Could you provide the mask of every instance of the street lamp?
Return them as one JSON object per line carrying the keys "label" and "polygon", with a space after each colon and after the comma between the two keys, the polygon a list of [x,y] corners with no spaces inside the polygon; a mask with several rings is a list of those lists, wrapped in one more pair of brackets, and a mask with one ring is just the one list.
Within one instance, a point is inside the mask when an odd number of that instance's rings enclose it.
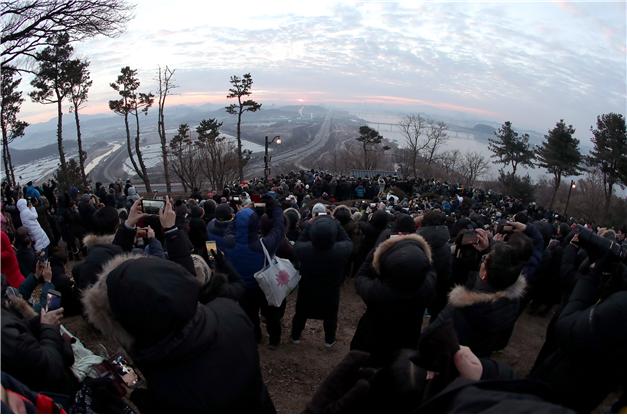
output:
{"label": "street lamp", "polygon": [[570,185],[566,203],[563,216],[566,217],[568,206],[572,191],[576,188],[576,184],[574,180],[571,180],[571,184]]}
{"label": "street lamp", "polygon": [[265,166],[264,171],[264,177],[267,182],[270,172],[269,164],[271,158],[269,157],[268,150],[268,146],[276,142],[279,146],[281,143],[281,139],[280,135],[276,135],[271,141],[268,140],[268,136],[265,136],[265,145],[264,166]]}

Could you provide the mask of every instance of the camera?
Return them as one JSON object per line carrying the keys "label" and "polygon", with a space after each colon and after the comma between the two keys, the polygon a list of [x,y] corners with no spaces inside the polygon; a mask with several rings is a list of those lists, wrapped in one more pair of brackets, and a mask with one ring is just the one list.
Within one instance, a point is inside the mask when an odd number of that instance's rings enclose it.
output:
{"label": "camera", "polygon": [[626,262],[627,260],[627,244],[622,245],[593,233],[592,231],[581,225],[576,225],[574,231],[579,237],[579,241],[582,246],[595,250],[602,255],[608,254],[617,259]]}
{"label": "camera", "polygon": [[514,228],[505,221],[502,221],[497,224],[496,231],[496,233],[503,234],[508,234],[512,232]]}
{"label": "camera", "polygon": [[478,236],[476,231],[475,230],[471,230],[463,233],[461,243],[462,246],[472,245],[478,242]]}

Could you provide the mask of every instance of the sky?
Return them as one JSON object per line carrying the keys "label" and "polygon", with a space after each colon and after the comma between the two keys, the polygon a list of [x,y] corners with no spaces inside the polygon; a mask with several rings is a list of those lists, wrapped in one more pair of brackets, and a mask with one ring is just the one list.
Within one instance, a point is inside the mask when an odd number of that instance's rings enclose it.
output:
{"label": "sky", "polygon": [[[276,0],[231,2],[138,0],[126,32],[117,38],[94,38],[75,44],[76,56],[90,60],[93,83],[85,113],[109,113],[107,103],[117,95],[109,86],[124,65],[138,68],[143,90],[155,91],[155,76],[159,65],[176,69],[176,94],[167,100],[168,105],[212,103],[226,106],[230,75],[253,74],[253,98],[265,104],[326,104],[335,106],[369,104],[388,108],[397,107],[416,112],[461,112],[480,120],[512,121],[514,125],[545,132],[562,118],[577,129],[582,139],[589,138],[589,129],[598,114],[612,112],[625,113],[627,96],[626,2],[542,1],[529,2],[513,1],[485,2],[455,1],[299,1]],[[33,104],[26,98],[21,117],[34,124],[55,117],[55,105]]]}

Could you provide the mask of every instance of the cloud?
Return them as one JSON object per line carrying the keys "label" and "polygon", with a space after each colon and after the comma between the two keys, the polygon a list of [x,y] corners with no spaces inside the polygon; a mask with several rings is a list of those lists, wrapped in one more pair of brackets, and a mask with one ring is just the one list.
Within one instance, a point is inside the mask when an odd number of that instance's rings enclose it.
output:
{"label": "cloud", "polygon": [[247,3],[239,8],[237,17],[229,6],[212,5],[211,14],[199,3],[189,7],[184,13],[164,0],[149,3],[139,2],[136,19],[122,37],[114,39],[94,39],[79,45],[78,51],[91,60],[94,83],[90,100],[96,106],[112,93],[108,86],[123,65],[139,68],[143,87],[153,89],[156,66],[167,64],[176,69],[180,96],[176,100],[197,103],[200,97],[219,99],[214,93],[228,89],[228,75],[253,72],[256,88],[263,90],[265,99],[279,101],[299,97],[358,102],[367,98],[388,106],[400,102],[513,120],[518,124],[541,130],[561,117],[567,117],[573,125],[586,126],[600,113],[611,111],[625,112],[625,9],[610,3],[491,3],[386,1],[320,2],[279,2]]}

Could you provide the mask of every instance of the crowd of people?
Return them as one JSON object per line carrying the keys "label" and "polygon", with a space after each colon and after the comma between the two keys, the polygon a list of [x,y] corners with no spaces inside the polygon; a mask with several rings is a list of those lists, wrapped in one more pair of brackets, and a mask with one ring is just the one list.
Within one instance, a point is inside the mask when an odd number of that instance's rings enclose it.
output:
{"label": "crowd of people", "polygon": [[[625,225],[596,225],[491,191],[430,179],[392,177],[357,178],[310,170],[229,185],[217,192],[192,191],[191,196],[140,196],[130,181],[61,190],[53,180],[21,188],[2,184],[2,412],[272,413],[276,410],[261,373],[258,343],[280,350],[282,344],[299,344],[308,319],[323,321],[325,349],[335,346],[342,286],[348,281],[366,305],[344,359],[321,384],[304,411],[313,413],[592,412],[611,394],[618,394],[610,409],[617,412],[627,407],[627,246]],[[515,326],[524,310],[534,315],[552,314],[544,343],[528,376],[516,376],[509,365],[491,358],[508,345]],[[266,267],[266,253],[289,261],[300,273],[293,318],[285,318],[286,299],[278,306],[269,303],[256,275]],[[110,357],[94,353],[61,324],[64,317],[80,315],[124,350]],[[291,321],[289,335],[283,335],[283,321]]]}

